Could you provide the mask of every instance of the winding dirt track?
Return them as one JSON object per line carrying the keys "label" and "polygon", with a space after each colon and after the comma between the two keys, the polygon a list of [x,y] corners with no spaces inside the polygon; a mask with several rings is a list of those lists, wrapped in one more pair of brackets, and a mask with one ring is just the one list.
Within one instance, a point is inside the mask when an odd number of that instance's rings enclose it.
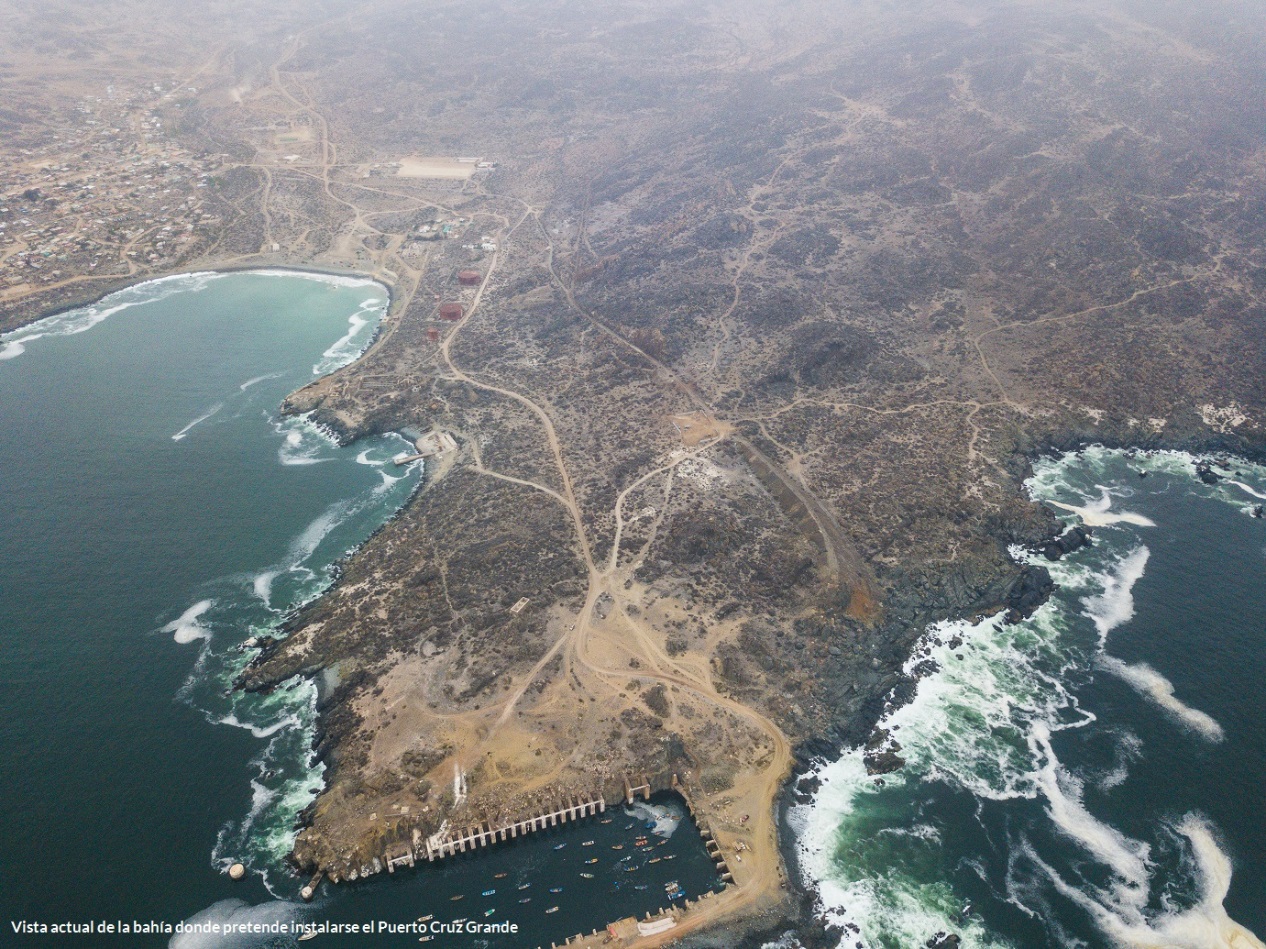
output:
{"label": "winding dirt track", "polygon": [[[476,318],[483,295],[501,260],[501,249],[495,252],[466,317],[444,336],[439,357],[454,380],[512,399],[530,411],[539,421],[559,474],[562,492],[538,483],[489,471],[477,462],[476,471],[547,494],[566,508],[573,525],[578,551],[588,573],[588,592],[578,616],[510,694],[483,740],[486,744],[511,718],[524,695],[551,662],[561,654],[569,667],[578,667],[617,690],[631,679],[678,688],[749,725],[768,739],[771,751],[765,764],[739,777],[731,795],[760,802],[752,808],[751,825],[743,835],[751,840],[737,886],[692,910],[671,933],[672,938],[778,895],[782,882],[773,803],[792,762],[791,744],[775,723],[759,712],[716,691],[705,664],[694,666],[671,658],[658,646],[644,623],[630,616],[623,587],[633,567],[619,568],[624,525],[623,505],[631,492],[657,475],[670,475],[680,463],[696,457],[727,436],[715,438],[641,476],[619,493],[612,510],[617,530],[605,565],[596,564],[561,442],[547,408],[520,392],[476,378],[458,366],[451,351],[463,328]],[[605,596],[611,599],[632,637],[619,637],[622,647],[637,650],[644,666],[635,673],[602,665],[594,656],[594,640],[612,636],[610,625],[596,623],[596,605]],[[690,393],[691,400],[706,410],[702,398],[671,370],[586,313],[592,325],[651,363],[671,385]],[[497,244],[505,248],[507,238],[531,216],[540,226],[539,213],[529,206]],[[553,267],[553,247],[546,234],[549,271],[558,279]],[[639,945],[659,945],[667,936],[639,940]],[[824,525],[823,534],[829,549],[835,540]],[[569,289],[564,289],[568,302],[580,312]]]}

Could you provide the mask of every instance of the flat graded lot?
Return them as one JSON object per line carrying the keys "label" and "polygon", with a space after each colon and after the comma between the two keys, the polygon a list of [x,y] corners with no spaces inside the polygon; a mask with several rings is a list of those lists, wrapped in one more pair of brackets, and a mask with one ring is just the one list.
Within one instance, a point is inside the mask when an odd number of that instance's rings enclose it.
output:
{"label": "flat graded lot", "polygon": [[397,177],[414,178],[465,179],[470,178],[477,166],[474,162],[460,162],[455,159],[439,157],[414,157],[401,159]]}

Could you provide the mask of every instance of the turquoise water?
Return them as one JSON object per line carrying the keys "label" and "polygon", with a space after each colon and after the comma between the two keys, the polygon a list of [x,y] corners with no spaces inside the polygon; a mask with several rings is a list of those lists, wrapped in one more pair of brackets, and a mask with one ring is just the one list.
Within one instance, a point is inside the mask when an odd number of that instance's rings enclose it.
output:
{"label": "turquoise water", "polygon": [[[445,923],[463,915],[520,926],[515,936],[440,936],[439,945],[540,946],[666,904],[663,883],[677,878],[692,898],[716,886],[716,875],[688,816],[629,864],[645,819],[613,809],[606,824],[591,820],[481,855],[351,886],[325,887],[310,907],[293,899],[303,882],[286,867],[296,817],[323,782],[322,766],[310,764],[315,694],[299,681],[264,697],[228,690],[251,651],[241,647],[329,585],[331,564],[361,542],[407,500],[423,472],[389,463],[405,442],[390,436],[339,448],[304,420],[279,418],[276,406],[296,387],[353,359],[368,344],[388,298],[372,281],[272,272],[191,275],[138,285],[92,306],[52,318],[0,339],[0,888],[0,945],[235,947],[294,945],[294,923],[407,923],[426,913]],[[143,934],[16,936],[13,921],[52,924],[106,920],[159,925]],[[292,934],[230,936],[173,932],[183,922],[285,924]],[[317,946],[417,945],[417,936],[322,937]],[[246,881],[233,884],[223,871],[238,859],[250,869]]]}
{"label": "turquoise water", "polygon": [[958,933],[967,947],[1259,947],[1266,930],[1266,821],[1262,820],[1266,751],[1266,689],[1259,674],[1266,661],[1266,523],[1249,515],[1266,494],[1266,469],[1236,462],[1215,487],[1196,480],[1191,457],[1174,453],[1143,456],[1095,449],[1037,465],[1030,491],[1069,521],[1097,522],[1095,545],[1048,566],[1060,587],[1054,599],[1023,624],[947,624],[930,632],[913,664],[930,656],[941,669],[921,682],[914,702],[888,717],[908,765],[883,779],[867,778],[858,753],[824,765],[816,801],[793,812],[805,876],[819,885],[825,914],[844,929],[839,945],[895,949],[922,945],[938,932]]}

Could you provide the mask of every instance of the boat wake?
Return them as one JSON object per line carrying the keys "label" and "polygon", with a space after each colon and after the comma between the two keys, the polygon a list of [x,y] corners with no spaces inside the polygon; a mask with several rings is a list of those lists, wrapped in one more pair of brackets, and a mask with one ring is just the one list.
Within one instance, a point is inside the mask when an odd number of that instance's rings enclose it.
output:
{"label": "boat wake", "polygon": [[214,416],[224,408],[224,402],[219,402],[214,405],[204,413],[196,418],[175,434],[171,436],[173,441],[180,441],[185,438],[189,431],[198,425]]}

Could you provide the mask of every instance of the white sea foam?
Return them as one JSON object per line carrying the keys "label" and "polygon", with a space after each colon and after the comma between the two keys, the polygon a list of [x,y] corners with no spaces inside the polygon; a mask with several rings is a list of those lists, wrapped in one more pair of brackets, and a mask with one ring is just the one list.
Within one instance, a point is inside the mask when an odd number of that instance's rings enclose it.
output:
{"label": "white sea foam", "polygon": [[252,585],[254,594],[268,606],[270,606],[272,585],[280,571],[276,570],[268,570],[256,575],[253,580]]}
{"label": "white sea foam", "polygon": [[386,464],[389,459],[385,458],[378,460],[372,460],[370,457],[372,449],[364,449],[356,457],[355,461],[359,464],[368,466],[379,467]]}
{"label": "white sea foam", "polygon": [[267,268],[248,272],[265,276],[278,276],[302,279],[326,284],[332,287],[380,287],[384,286],[373,278],[348,275],[342,275],[312,271]]}
{"label": "white sea foam", "polygon": [[278,458],[283,466],[304,466],[330,462],[333,458],[317,456],[326,446],[321,439],[313,437],[301,427],[295,427],[288,431],[278,449]]}
{"label": "white sea foam", "polygon": [[1109,488],[1099,485],[1101,495],[1099,499],[1079,506],[1052,500],[1044,502],[1050,505],[1075,514],[1088,526],[1106,526],[1123,523],[1138,526],[1153,527],[1157,525],[1152,520],[1142,515],[1129,511],[1112,512],[1112,493]]}
{"label": "white sea foam", "polygon": [[278,448],[278,459],[283,466],[303,466],[324,463],[335,460],[332,456],[323,454],[328,448],[337,447],[337,442],[330,433],[311,421],[306,415],[272,420],[273,429],[283,438]]}
{"label": "white sea foam", "polygon": [[89,330],[115,314],[134,307],[163,300],[176,293],[198,292],[222,274],[203,272],[169,276],[134,285],[107,296],[96,303],[50,316],[11,333],[3,340],[4,348],[0,352],[0,359],[13,359],[26,351],[26,344],[42,338],[74,335]]}
{"label": "white sea foam", "polygon": [[1250,495],[1258,499],[1266,500],[1266,493],[1261,492],[1250,486],[1240,481],[1227,479],[1227,483],[1239,488]]}
{"label": "white sea foam", "polygon": [[254,737],[261,738],[271,737],[284,729],[292,727],[300,727],[303,723],[295,714],[288,715],[268,725],[261,725],[239,720],[234,712],[215,719],[214,722],[244,729],[250,732]]}
{"label": "white sea foam", "polygon": [[211,418],[223,409],[225,403],[221,402],[215,404],[202,414],[196,418],[175,434],[171,436],[173,441],[179,441],[185,438],[188,432],[201,423]]}
{"label": "white sea foam", "polygon": [[1150,553],[1146,546],[1140,545],[1118,563],[1114,569],[1104,578],[1102,593],[1083,599],[1086,615],[1090,617],[1099,633],[1101,645],[1105,644],[1109,633],[1134,617],[1133,587],[1144,574]]}
{"label": "white sea foam", "polygon": [[199,602],[190,607],[176,619],[162,628],[163,632],[173,633],[176,643],[186,644],[199,640],[210,640],[212,635],[210,631],[198,623],[198,618],[213,605],[215,601],[207,599]]}
{"label": "white sea foam", "polygon": [[1129,775],[1130,765],[1141,756],[1142,742],[1133,732],[1126,731],[1118,734],[1116,745],[1116,758],[1113,766],[1098,778],[1097,785],[1100,790],[1106,792],[1123,784]]}
{"label": "white sea foam", "polygon": [[386,308],[386,300],[371,299],[362,302],[361,307],[348,318],[349,327],[345,335],[323,352],[322,357],[312,368],[313,375],[325,375],[355,360],[368,347],[368,339],[362,339],[364,328],[380,319]]}
{"label": "white sea foam", "polygon": [[[867,775],[859,748],[818,769],[821,785],[811,805],[793,809],[789,818],[801,852],[801,870],[818,888],[824,915],[836,924],[853,923],[865,944],[920,945],[936,930],[958,931],[966,946],[989,946],[993,937],[953,913],[960,905],[944,880],[922,877],[895,857],[873,867],[866,862],[876,839],[900,834],[902,853],[920,845],[921,812],[881,830],[873,822],[889,801],[902,800],[908,782],[938,780],[985,801],[1038,796],[1054,829],[1086,854],[1081,864],[1105,869],[1070,882],[1044,862],[1023,835],[1009,840],[1004,899],[1032,918],[1041,919],[1057,944],[1085,944],[1059,928],[1053,901],[1071,899],[1084,909],[1111,944],[1152,949],[1266,949],[1256,937],[1227,917],[1223,904],[1232,870],[1207,824],[1190,817],[1177,829],[1189,842],[1187,860],[1174,870],[1169,847],[1163,862],[1146,842],[1129,837],[1090,812],[1082,797],[1083,779],[1062,767],[1052,748],[1053,732],[1094,722],[1067,689],[1098,664],[1106,666],[1182,722],[1214,741],[1222,730],[1212,718],[1178,701],[1166,679],[1147,665],[1128,665],[1102,652],[1110,633],[1134,616],[1134,588],[1147,567],[1149,550],[1138,544],[1099,572],[1074,558],[1047,565],[1067,600],[1078,595],[1098,642],[1054,601],[1017,626],[948,624],[932,629],[916,649],[910,665],[932,657],[941,670],[920,681],[912,702],[882,719],[900,741],[907,767],[878,781]],[[1102,478],[1113,458],[1106,449],[1092,449],[1079,460],[1039,461],[1029,487],[1037,501],[1077,491],[1067,472],[1087,465]],[[1111,511],[1113,499],[1130,496],[1130,489],[1100,490],[1100,499],[1082,507],[1092,520],[1141,527],[1154,525],[1142,515]],[[1115,765],[1097,781],[1104,792],[1121,784],[1142,746],[1128,731],[1120,738]],[[1193,458],[1181,453],[1159,453],[1136,462],[1149,470],[1190,478]],[[1202,890],[1196,906],[1172,888],[1175,875],[1199,878]],[[952,634],[966,641],[951,651],[945,643]],[[851,932],[840,945],[850,947],[858,940]]]}
{"label": "white sea foam", "polygon": [[383,482],[372,490],[375,495],[381,495],[387,492],[397,483],[405,477],[404,475],[394,476],[387,474],[384,470],[380,474]]}
{"label": "white sea foam", "polygon": [[1164,676],[1146,663],[1128,664],[1115,657],[1106,655],[1100,658],[1100,664],[1125,681],[1144,697],[1152,701],[1184,725],[1194,730],[1208,741],[1219,742],[1225,738],[1222,726],[1210,715],[1187,705],[1176,697],[1174,685]]}
{"label": "white sea foam", "polygon": [[1223,905],[1230,886],[1232,871],[1230,860],[1218,845],[1208,824],[1196,815],[1187,815],[1175,829],[1188,840],[1200,886],[1200,896],[1195,905],[1185,910],[1171,908],[1150,920],[1144,912],[1143,901],[1122,905],[1104,901],[1102,892],[1069,883],[1053,868],[1030,850],[1029,855],[1062,896],[1082,907],[1114,944],[1131,949],[1266,949],[1266,945],[1250,931],[1230,918]]}
{"label": "white sea foam", "polygon": [[[176,933],[169,941],[169,949],[257,949],[261,940],[261,935],[248,932],[251,924],[281,924],[293,933],[294,922],[301,917],[304,908],[299,904],[279,900],[252,906],[239,899],[229,899],[215,903],[184,921],[192,926],[210,930],[215,923],[217,931]],[[227,935],[225,929],[232,929]],[[242,932],[244,926],[248,931]]]}
{"label": "white sea foam", "polygon": [[290,552],[290,563],[294,566],[301,564],[309,558],[328,535],[354,513],[355,509],[350,502],[341,501],[333,504],[317,518],[312,521],[291,545]]}
{"label": "white sea foam", "polygon": [[277,792],[268,788],[258,781],[253,780],[250,782],[252,790],[252,804],[247,816],[242,820],[241,831],[244,835],[249,832],[266,808],[277,796]]}
{"label": "white sea foam", "polygon": [[1070,839],[1082,847],[1113,872],[1115,879],[1112,891],[1116,902],[1121,905],[1141,906],[1146,903],[1150,880],[1149,869],[1149,846],[1130,838],[1091,815],[1082,802],[1082,785],[1079,779],[1063,769],[1050,745],[1050,729],[1045,722],[1035,722],[1029,737],[1037,761],[1036,782],[1047,802],[1047,814],[1055,825]]}
{"label": "white sea foam", "polygon": [[679,827],[684,814],[680,808],[674,805],[653,805],[640,802],[635,802],[625,808],[625,814],[646,822],[653,822],[654,826],[650,829],[651,833],[666,839],[671,837]]}

